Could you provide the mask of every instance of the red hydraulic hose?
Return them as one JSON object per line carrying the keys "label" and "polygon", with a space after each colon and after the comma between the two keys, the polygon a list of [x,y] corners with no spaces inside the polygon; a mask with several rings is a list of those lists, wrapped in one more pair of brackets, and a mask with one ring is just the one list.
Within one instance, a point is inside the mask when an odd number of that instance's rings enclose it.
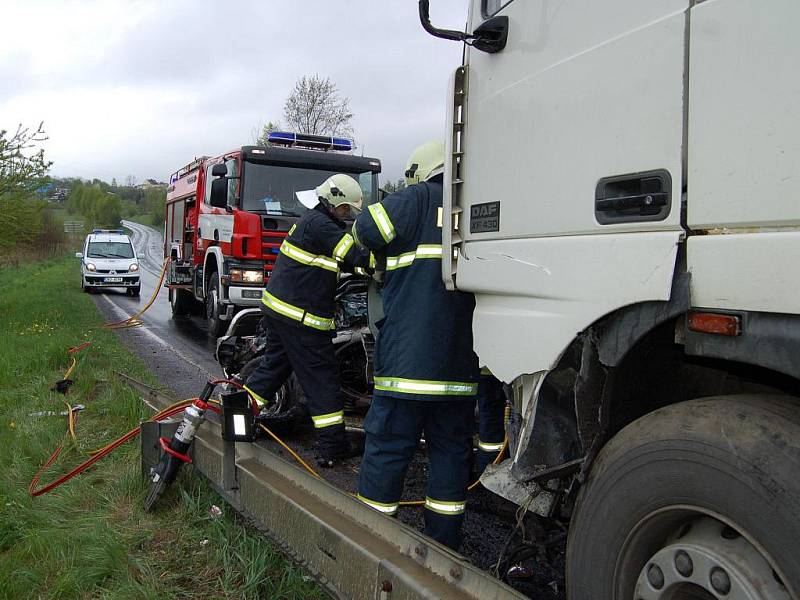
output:
{"label": "red hydraulic hose", "polygon": [[[83,472],[123,444],[137,436],[141,432],[141,427],[136,427],[109,444],[97,453],[61,477],[39,489],[35,489],[44,471],[56,461],[63,449],[63,443],[55,450],[33,478],[28,488],[29,494],[33,497],[40,496],[49,492],[58,487],[70,479]],[[150,420],[161,420],[182,412],[190,402],[160,412]]]}

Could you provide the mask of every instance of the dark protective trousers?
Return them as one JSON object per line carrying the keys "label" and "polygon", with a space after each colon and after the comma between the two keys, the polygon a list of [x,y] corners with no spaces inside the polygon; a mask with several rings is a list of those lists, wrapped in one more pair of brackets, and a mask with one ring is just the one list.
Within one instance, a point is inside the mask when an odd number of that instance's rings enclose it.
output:
{"label": "dark protective trousers", "polygon": [[343,416],[343,401],[341,397],[338,369],[332,338],[329,333],[266,314],[267,335],[265,352],[256,370],[245,383],[245,387],[261,402],[268,403],[290,375],[294,371],[306,397],[309,410],[317,432],[318,448],[321,455],[328,456],[340,450],[345,445],[345,428]]}
{"label": "dark protective trousers", "polygon": [[504,417],[506,398],[503,384],[493,376],[482,372],[478,388],[478,448],[475,461],[475,470],[478,477],[482,474],[488,464],[493,462],[502,448],[505,437]]}
{"label": "dark protective trousers", "polygon": [[388,515],[396,514],[403,490],[405,476],[423,432],[428,450],[429,468],[425,506],[425,533],[434,539],[454,549],[459,548],[469,480],[474,426],[474,398],[439,401],[399,399],[375,394],[365,421],[366,442],[359,480],[359,498],[372,507]]}

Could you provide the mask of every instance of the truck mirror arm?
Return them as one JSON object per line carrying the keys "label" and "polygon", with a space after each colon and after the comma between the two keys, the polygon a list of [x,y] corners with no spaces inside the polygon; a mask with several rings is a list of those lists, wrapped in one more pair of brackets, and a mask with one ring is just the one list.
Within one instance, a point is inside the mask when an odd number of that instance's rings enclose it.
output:
{"label": "truck mirror arm", "polygon": [[419,0],[419,17],[423,28],[427,32],[435,37],[455,41],[466,41],[475,37],[460,31],[441,29],[437,28],[432,25],[430,21],[429,10],[429,0]]}
{"label": "truck mirror arm", "polygon": [[429,10],[429,0],[419,0],[419,17],[423,28],[430,34],[439,38],[456,41],[462,41],[483,52],[495,53],[500,51],[506,47],[509,25],[509,20],[507,16],[495,16],[487,20],[478,27],[473,34],[452,30],[440,29],[433,26],[430,21]]}

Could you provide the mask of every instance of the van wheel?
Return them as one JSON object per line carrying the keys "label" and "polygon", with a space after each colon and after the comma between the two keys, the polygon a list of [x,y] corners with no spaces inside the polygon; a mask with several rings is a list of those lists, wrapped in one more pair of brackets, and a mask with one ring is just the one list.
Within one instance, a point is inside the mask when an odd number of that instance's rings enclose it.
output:
{"label": "van wheel", "polygon": [[205,305],[206,309],[207,326],[209,334],[213,337],[219,337],[225,330],[227,323],[220,318],[220,308],[221,310],[220,300],[219,279],[216,271],[213,271],[210,276]]}
{"label": "van wheel", "polygon": [[173,317],[190,315],[195,301],[191,291],[183,289],[169,289],[169,300],[171,307]]}
{"label": "van wheel", "polygon": [[800,412],[796,398],[749,395],[707,398],[671,405],[644,416],[618,433],[601,451],[577,500],[576,511],[570,527],[566,559],[568,599],[701,600],[725,598],[752,600],[788,600],[800,593],[800,478]]}
{"label": "van wheel", "polygon": [[127,289],[130,296],[135,297],[139,297],[140,295],[140,285],[137,285]]}

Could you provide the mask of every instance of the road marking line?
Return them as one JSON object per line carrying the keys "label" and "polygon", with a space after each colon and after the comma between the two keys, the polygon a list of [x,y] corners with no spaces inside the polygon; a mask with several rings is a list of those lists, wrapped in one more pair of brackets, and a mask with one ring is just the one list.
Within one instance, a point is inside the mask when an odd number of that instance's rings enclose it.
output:
{"label": "road marking line", "polygon": [[[196,368],[203,373],[209,378],[214,378],[215,376],[203,367],[196,363],[179,349],[171,345],[166,341],[148,328],[146,323],[144,325],[133,330],[141,332],[150,337],[158,343],[168,349],[183,361]],[[108,302],[116,313],[124,318],[129,318],[131,315],[107,296],[103,294],[101,297]]]}

